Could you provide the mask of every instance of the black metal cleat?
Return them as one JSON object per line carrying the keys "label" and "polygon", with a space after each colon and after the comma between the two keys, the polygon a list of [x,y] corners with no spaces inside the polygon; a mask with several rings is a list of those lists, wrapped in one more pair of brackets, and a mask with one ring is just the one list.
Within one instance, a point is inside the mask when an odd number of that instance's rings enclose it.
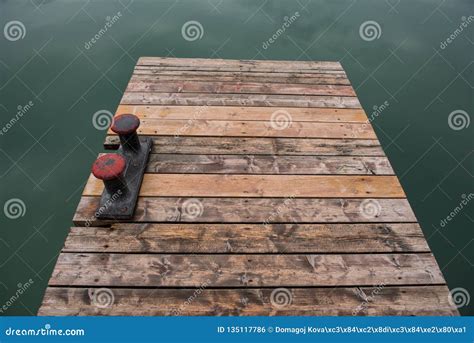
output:
{"label": "black metal cleat", "polygon": [[[152,145],[152,139],[148,137],[139,137],[136,132],[140,123],[139,119],[133,114],[124,114],[115,117],[111,126],[111,130],[119,135],[120,139],[121,145],[116,154],[107,154],[98,159],[94,165],[93,170],[93,174],[98,178],[104,180],[105,188],[100,201],[100,206],[96,213],[96,217],[100,219],[108,219],[127,220],[132,218],[134,214],[141,185]],[[122,169],[123,164],[123,169],[118,176],[118,171]]]}

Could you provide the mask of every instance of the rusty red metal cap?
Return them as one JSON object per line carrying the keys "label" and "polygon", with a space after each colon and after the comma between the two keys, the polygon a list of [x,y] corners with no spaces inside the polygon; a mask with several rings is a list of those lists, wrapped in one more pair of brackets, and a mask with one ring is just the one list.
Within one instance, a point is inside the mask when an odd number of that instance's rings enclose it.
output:
{"label": "rusty red metal cap", "polygon": [[108,153],[98,158],[94,163],[92,168],[92,172],[95,177],[102,180],[109,180],[114,179],[120,176],[124,171],[126,166],[126,162],[124,158],[120,154],[112,153]]}
{"label": "rusty red metal cap", "polygon": [[115,116],[112,123],[111,128],[112,131],[120,135],[125,135],[130,134],[136,131],[140,125],[140,121],[138,117],[132,114],[120,114],[122,115]]}

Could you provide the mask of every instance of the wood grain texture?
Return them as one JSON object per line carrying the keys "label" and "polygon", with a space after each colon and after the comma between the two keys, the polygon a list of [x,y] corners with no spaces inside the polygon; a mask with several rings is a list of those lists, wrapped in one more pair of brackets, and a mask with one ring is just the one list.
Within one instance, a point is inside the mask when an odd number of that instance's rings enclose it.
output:
{"label": "wood grain texture", "polygon": [[[213,137],[151,136],[153,139],[152,153],[183,154],[231,154],[274,155],[317,156],[385,156],[380,144],[377,140],[344,139],[305,139],[283,138],[266,138],[224,137]],[[114,149],[118,148],[119,140],[117,136],[107,136],[104,145],[107,149]]]}
{"label": "wood grain texture", "polygon": [[285,66],[293,72],[309,69],[312,70],[320,68],[331,70],[339,70],[343,71],[341,64],[339,62],[331,61],[295,61],[273,60],[243,60],[229,59],[187,58],[153,57],[146,57],[140,57],[137,62],[137,66],[172,66],[183,67],[188,66],[213,67],[216,69],[223,66],[232,66],[242,68],[249,68],[270,67],[282,69]]}
{"label": "wood grain texture", "polygon": [[229,82],[255,82],[268,84],[277,83],[285,84],[322,85],[326,84],[331,85],[351,85],[345,74],[339,73],[335,74],[319,73],[275,73],[271,74],[267,73],[251,72],[226,72],[204,71],[191,71],[167,70],[153,71],[145,69],[136,69],[130,81],[145,81],[151,83],[174,81],[206,81]]}
{"label": "wood grain texture", "polygon": [[135,92],[128,92],[123,95],[121,103],[127,105],[139,105],[143,104],[160,105],[179,105],[202,106],[255,106],[259,107],[263,106],[272,107],[318,107],[341,108],[362,108],[357,97],[319,96],[274,95],[258,94],[220,94],[186,93],[157,93]]}
{"label": "wood grain texture", "polygon": [[161,73],[163,71],[194,71],[209,72],[209,71],[226,73],[233,72],[239,72],[250,73],[254,72],[259,73],[275,74],[286,73],[298,73],[315,74],[338,75],[345,76],[345,72],[341,69],[335,69],[331,67],[306,68],[302,68],[297,71],[294,69],[282,67],[271,67],[273,66],[265,67],[243,66],[226,66],[226,65],[211,67],[199,65],[189,66],[156,65],[152,65],[148,66],[136,66],[134,72],[143,71],[143,70],[157,73]]}
{"label": "wood grain texture", "polygon": [[317,85],[285,84],[266,84],[255,82],[231,82],[205,81],[199,81],[195,80],[189,81],[170,81],[166,82],[152,83],[145,81],[137,81],[131,80],[127,87],[126,92],[174,93],[200,93],[223,94],[269,94],[292,95],[324,95],[347,96],[354,96],[356,95],[351,86],[337,85]]}
{"label": "wood grain texture", "polygon": [[[121,105],[117,108],[116,115],[127,113],[132,113],[141,119],[192,120],[255,121],[270,121],[276,109],[267,107],[247,107],[225,106],[139,106]],[[313,108],[278,108],[279,111],[289,113],[293,122],[327,122],[350,123],[357,123],[366,124],[368,119],[365,113],[362,109]]]}
{"label": "wood grain texture", "polygon": [[[137,206],[132,222],[183,222],[206,223],[351,223],[357,223],[416,222],[416,218],[411,209],[407,199],[318,199],[282,198],[174,198],[140,197]],[[90,225],[90,226],[111,224],[111,221],[97,220],[94,215],[99,205],[99,197],[82,197],[74,217],[74,223],[78,226]]]}
{"label": "wood grain texture", "polygon": [[200,224],[154,224],[150,223],[138,224],[123,224],[114,224],[110,227],[72,227],[62,252],[151,253],[297,253],[370,253],[393,252],[430,252],[419,225],[415,223],[396,224],[392,223],[362,224]]}
{"label": "wood grain texture", "polygon": [[381,284],[388,285],[409,285],[444,284],[444,280],[433,256],[429,253],[417,254],[378,254],[310,255],[212,254],[193,255],[187,254],[134,254],[84,253],[61,253],[58,259],[49,283],[52,286],[61,286],[132,287],[139,285],[146,287],[200,287],[204,283],[217,287],[287,287],[310,286],[368,286]]}
{"label": "wood grain texture", "polygon": [[147,173],[207,173],[230,174],[286,174],[290,175],[307,174],[318,174],[347,175],[351,174],[382,175],[393,175],[394,173],[387,158],[379,157],[322,156],[250,155],[203,155],[169,154],[151,154],[147,166]]}
{"label": "wood grain texture", "polygon": [[[210,289],[206,288],[190,289],[141,289],[119,288],[113,289],[114,300],[111,305],[103,308],[94,305],[91,300],[98,288],[75,288],[49,287],[46,291],[44,302],[38,314],[42,316],[52,316],[65,315],[72,316],[95,315],[112,315],[173,316],[179,315],[188,316],[348,316],[356,315],[361,316],[455,316],[459,314],[456,308],[449,303],[447,286],[423,286],[413,287],[383,286],[379,285],[375,287],[329,288],[290,288],[284,291],[290,301],[283,303],[275,302],[276,291],[270,288],[252,289]],[[366,301],[370,295],[374,301]]]}
{"label": "wood grain texture", "polygon": [[[308,198],[358,198],[362,197],[385,198],[395,198],[406,197],[396,176],[388,176],[306,175],[243,175],[185,174],[145,174],[140,191],[139,196],[162,197],[281,197]],[[83,192],[83,196],[100,196],[104,190],[103,182],[91,174]]]}
{"label": "wood grain texture", "polygon": [[[228,121],[214,120],[210,121],[206,120],[194,119],[183,120],[145,119],[141,120],[141,125],[137,132],[141,135],[190,136],[261,137],[279,137],[302,138],[343,138],[366,139],[376,139],[375,133],[370,125],[357,123],[293,122],[289,114],[283,113],[280,121],[276,120],[258,121]],[[110,130],[108,134],[114,134]]]}

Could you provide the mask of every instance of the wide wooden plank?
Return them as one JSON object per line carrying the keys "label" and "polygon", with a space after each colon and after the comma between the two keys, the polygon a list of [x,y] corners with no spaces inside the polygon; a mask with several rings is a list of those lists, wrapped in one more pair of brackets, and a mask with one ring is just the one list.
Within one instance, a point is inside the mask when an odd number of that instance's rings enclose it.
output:
{"label": "wide wooden plank", "polygon": [[345,74],[334,74],[316,73],[310,74],[298,73],[275,73],[271,74],[267,73],[249,72],[224,72],[202,71],[190,71],[162,70],[158,72],[147,70],[135,70],[133,75],[130,81],[144,81],[152,83],[181,80],[190,81],[206,81],[229,82],[256,82],[269,84],[269,83],[321,85],[327,84],[330,85],[351,85]]}
{"label": "wide wooden plank", "polygon": [[217,72],[247,72],[245,73],[254,72],[271,74],[288,73],[300,73],[319,74],[323,73],[329,75],[345,75],[344,69],[329,67],[307,68],[303,67],[297,70],[281,66],[271,67],[237,66],[204,66],[200,65],[190,66],[155,65],[154,65],[152,66],[136,66],[134,71],[141,70],[147,70],[156,72],[165,71],[201,71],[206,72],[210,71]]}
{"label": "wide wooden plank", "polygon": [[387,158],[381,157],[324,156],[248,155],[203,155],[169,154],[151,154],[148,163],[146,173],[206,173],[229,174],[289,174],[293,175],[304,174],[324,174],[343,175],[347,174],[386,175],[395,175]]}
{"label": "wide wooden plank", "polygon": [[[385,156],[380,144],[377,140],[344,139],[305,139],[283,138],[256,138],[234,137],[212,137],[160,136],[151,136],[153,139],[152,153],[187,154],[241,154],[266,155],[330,156]],[[104,144],[105,148],[112,149],[118,148],[119,140],[117,136],[107,136]]]}
{"label": "wide wooden plank", "polygon": [[[173,198],[139,197],[135,214],[131,221],[136,222],[179,222],[212,223],[317,223],[406,222],[416,222],[416,218],[407,200],[403,199],[320,199],[278,198]],[[74,224],[80,226],[87,225],[91,226],[107,224],[111,221],[97,220],[94,215],[99,206],[99,197],[82,197],[74,217]]]}
{"label": "wide wooden plank", "polygon": [[149,57],[145,56],[138,59],[137,66],[172,66],[183,67],[187,66],[208,67],[214,67],[216,68],[224,66],[230,67],[231,66],[242,68],[275,68],[291,67],[290,70],[294,72],[304,69],[309,69],[311,70],[321,68],[332,70],[343,70],[341,64],[335,61],[296,61],[274,60],[256,60],[234,59],[184,58],[160,57]]}
{"label": "wide wooden plank", "polygon": [[[142,119],[191,120],[211,120],[234,121],[270,121],[276,110],[268,107],[246,107],[224,106],[139,106],[121,105],[117,108],[116,115],[131,113]],[[312,108],[279,108],[277,113],[288,113],[288,117],[291,117],[292,122],[333,122],[356,123],[367,124],[368,119],[363,109]]]}
{"label": "wide wooden plank", "polygon": [[[388,176],[304,175],[238,175],[194,174],[145,174],[143,180],[139,195],[155,197],[163,196],[179,197],[183,196],[190,197],[283,197],[306,198],[312,197],[317,198],[358,198],[362,197],[385,198],[395,198],[406,197],[396,176]],[[102,181],[91,175],[83,191],[83,196],[100,196],[104,189]]]}
{"label": "wide wooden plank", "polygon": [[221,106],[257,106],[280,107],[319,107],[342,108],[362,108],[357,97],[317,96],[275,95],[255,94],[217,94],[187,93],[156,93],[134,92],[127,92],[122,96],[121,104],[136,105],[145,104],[164,105]]}
{"label": "wide wooden plank", "polygon": [[207,70],[218,71],[250,71],[272,73],[270,72],[312,73],[321,71],[326,73],[337,72],[344,73],[344,70],[339,62],[331,61],[282,61],[260,60],[242,60],[220,59],[210,59],[204,58],[194,59],[152,58],[142,57],[137,61],[136,69],[165,69],[188,70],[196,70],[203,71]]}
{"label": "wide wooden plank", "polygon": [[132,287],[138,285],[145,287],[199,287],[204,283],[210,284],[214,287],[287,287],[310,286],[368,286],[380,284],[391,285],[407,285],[444,284],[444,279],[433,256],[429,253],[405,254],[358,254],[328,255],[313,254],[309,255],[227,254],[202,254],[198,255],[180,254],[125,254],[103,253],[61,253],[58,259],[49,283],[52,286],[63,286]]}
{"label": "wide wooden plank", "polygon": [[116,288],[107,290],[108,302],[100,303],[98,307],[94,301],[101,292],[106,293],[98,288],[76,288],[48,287],[43,304],[37,315],[44,316],[117,315],[156,316],[274,316],[349,316],[353,315],[386,316],[458,316],[458,311],[448,300],[449,291],[446,286],[428,286],[406,287],[378,285],[374,287],[330,288],[240,289],[209,289],[209,284],[204,284],[200,289],[142,289]]}
{"label": "wide wooden plank", "polygon": [[430,252],[419,225],[415,223],[339,224],[193,224],[156,224],[152,223],[136,224],[121,223],[106,227],[72,227],[62,252],[154,253],[345,253],[416,252]]}
{"label": "wide wooden plank", "polygon": [[[281,119],[262,121],[228,121],[214,120],[210,121],[197,119],[181,120],[149,119],[145,119],[141,121],[141,125],[138,130],[138,134],[149,135],[197,136],[215,136],[238,137],[277,137],[300,138],[334,138],[375,139],[376,135],[371,126],[366,124],[354,123],[332,123],[292,122],[290,116],[286,113],[282,115]],[[110,130],[108,134],[114,134]]]}
{"label": "wide wooden plank", "polygon": [[140,92],[163,93],[201,93],[224,94],[264,94],[309,95],[324,95],[347,96],[354,96],[356,95],[351,86],[325,85],[319,85],[283,84],[266,84],[254,82],[229,82],[207,81],[170,81],[166,82],[152,83],[145,81],[139,81],[131,80],[127,87],[126,92]]}

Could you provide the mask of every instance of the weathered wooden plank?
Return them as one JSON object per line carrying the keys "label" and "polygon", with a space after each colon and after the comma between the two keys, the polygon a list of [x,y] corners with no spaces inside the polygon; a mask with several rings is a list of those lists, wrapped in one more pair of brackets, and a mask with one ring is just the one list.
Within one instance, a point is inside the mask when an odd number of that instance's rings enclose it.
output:
{"label": "weathered wooden plank", "polygon": [[62,252],[152,253],[343,253],[419,252],[430,252],[419,225],[415,223],[359,224],[197,224],[155,224],[151,223],[137,224],[114,224],[110,227],[72,227]]}
{"label": "weathered wooden plank", "polygon": [[[385,198],[400,198],[406,196],[396,176],[368,176],[328,175],[237,175],[203,174],[145,174],[143,180],[139,195],[144,197],[148,196],[153,197],[179,197],[183,196],[190,197],[283,197],[306,198],[358,198],[362,197]],[[96,178],[91,174],[83,192],[83,196],[100,196],[104,189],[102,181]]]}
{"label": "weathered wooden plank", "polygon": [[296,61],[274,60],[248,60],[204,58],[181,58],[159,57],[148,57],[140,57],[137,62],[137,66],[166,66],[183,67],[187,66],[202,67],[212,67],[217,68],[225,66],[229,67],[232,66],[242,68],[285,68],[295,72],[302,70],[309,69],[311,70],[321,68],[332,70],[343,70],[341,64],[335,61]]}
{"label": "weathered wooden plank", "polygon": [[[337,199],[261,198],[171,198],[139,197],[134,217],[131,221],[136,222],[184,222],[207,223],[347,223],[374,222],[378,223],[387,222],[417,222],[407,199]],[[111,221],[100,221],[93,217],[99,205],[99,197],[82,197],[74,217],[74,224],[80,226],[89,225],[107,225]]]}
{"label": "weathered wooden plank", "polygon": [[[149,135],[196,136],[215,136],[238,137],[276,137],[299,138],[335,138],[342,139],[346,138],[363,139],[376,139],[376,135],[370,125],[357,123],[293,122],[290,116],[285,113],[280,119],[261,121],[231,121],[190,119],[186,120],[143,119],[138,130],[138,134]],[[110,130],[108,134],[114,134]]]}
{"label": "weathered wooden plank", "polygon": [[[188,154],[241,154],[264,155],[333,156],[385,156],[378,140],[334,139],[304,139],[282,138],[255,138],[233,137],[199,137],[151,136],[153,139],[153,153]],[[112,149],[117,148],[119,144],[119,140],[117,136],[107,136],[104,144],[106,148]]]}
{"label": "weathered wooden plank", "polygon": [[292,122],[326,122],[349,123],[359,123],[368,125],[368,119],[363,109],[312,108],[280,108],[276,110],[270,107],[246,107],[224,106],[139,106],[121,105],[117,108],[116,115],[131,113],[142,119],[191,120],[210,120],[233,121],[270,121],[275,112],[284,114],[288,113],[287,117],[291,117]]}
{"label": "weathered wooden plank", "polygon": [[329,69],[325,67],[311,68],[304,68],[297,70],[290,68],[285,68],[284,66],[266,67],[232,66],[217,66],[213,67],[203,66],[166,66],[160,65],[154,66],[136,66],[134,72],[138,70],[145,70],[159,73],[162,71],[201,71],[206,72],[210,71],[227,73],[230,72],[238,72],[253,73],[251,72],[272,74],[287,73],[323,74],[330,75],[345,75],[344,69],[335,69],[333,68]]}
{"label": "weathered wooden plank", "polygon": [[276,73],[300,73],[311,74],[315,73],[334,74],[346,75],[341,65],[338,63],[328,62],[330,63],[322,62],[315,64],[287,63],[289,64],[275,63],[260,63],[259,65],[251,63],[243,64],[238,61],[234,62],[229,60],[210,64],[203,59],[202,62],[192,62],[188,65],[169,63],[171,62],[166,61],[159,63],[152,63],[147,65],[139,64],[136,65],[135,70],[148,70],[159,71],[164,70],[187,71],[196,71],[229,72],[254,72],[271,74]]}
{"label": "weathered wooden plank", "polygon": [[160,73],[147,70],[135,70],[133,75],[130,81],[144,81],[152,83],[181,80],[192,81],[207,81],[230,82],[250,82],[269,83],[322,85],[326,84],[331,85],[351,85],[345,74],[334,74],[316,73],[310,74],[298,73],[272,73],[274,74],[253,72],[248,73],[242,72],[223,72],[201,71],[190,71],[162,70],[158,72]]}
{"label": "weathered wooden plank", "polygon": [[294,175],[303,174],[326,174],[343,175],[347,174],[370,175],[395,175],[387,158],[383,157],[362,157],[340,156],[307,156],[263,155],[202,155],[168,154],[150,154],[146,172],[151,173],[206,173],[229,174],[290,174]]}
{"label": "weathered wooden plank", "polygon": [[281,68],[268,68],[238,67],[228,67],[224,66],[216,67],[184,66],[183,67],[175,66],[136,66],[134,70],[134,74],[145,71],[150,74],[160,74],[164,71],[185,72],[195,71],[206,72],[219,72],[224,74],[231,73],[265,73],[268,75],[274,75],[278,76],[281,74],[294,73],[301,74],[310,74],[318,76],[322,74],[327,75],[347,76],[343,70],[321,68],[303,69],[296,71],[293,69]]}
{"label": "weathered wooden plank", "polygon": [[130,289],[116,288],[108,290],[107,302],[97,304],[92,300],[105,290],[96,288],[73,288],[51,287],[47,288],[43,304],[38,313],[41,316],[117,315],[154,316],[198,316],[341,316],[362,315],[377,316],[459,316],[457,309],[448,300],[449,291],[446,286],[428,286],[406,287],[377,285],[376,287],[340,288],[234,289],[207,289],[211,285],[205,284],[196,289]]}
{"label": "weathered wooden plank", "polygon": [[329,85],[319,85],[283,84],[266,84],[254,82],[229,82],[207,81],[198,81],[194,80],[190,81],[172,81],[155,83],[131,80],[127,87],[126,92],[174,93],[201,93],[224,94],[269,94],[292,95],[324,95],[347,96],[354,96],[356,95],[351,86]]}
{"label": "weathered wooden plank", "polygon": [[411,254],[373,254],[313,255],[223,254],[202,254],[198,255],[180,254],[130,254],[96,253],[61,253],[58,259],[49,283],[52,286],[61,286],[132,287],[138,285],[145,287],[200,287],[204,282],[216,287],[288,287],[311,286],[368,286],[380,284],[391,285],[411,285],[444,284],[444,279],[433,256],[429,253]]}
{"label": "weathered wooden plank", "polygon": [[144,104],[163,105],[221,106],[257,106],[280,107],[319,107],[342,108],[362,108],[357,97],[319,96],[274,95],[256,94],[215,94],[189,93],[155,93],[133,92],[127,92],[122,97],[121,104],[136,105]]}

